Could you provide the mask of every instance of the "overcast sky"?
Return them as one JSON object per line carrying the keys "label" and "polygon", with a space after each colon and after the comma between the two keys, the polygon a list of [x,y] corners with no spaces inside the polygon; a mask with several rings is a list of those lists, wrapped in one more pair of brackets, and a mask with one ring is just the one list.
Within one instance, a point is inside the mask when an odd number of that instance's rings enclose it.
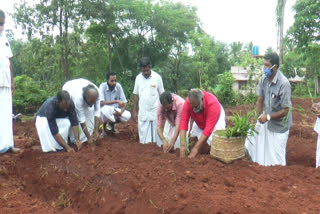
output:
{"label": "overcast sky", "polygon": [[[277,31],[275,21],[275,11],[277,0],[175,0],[191,5],[198,7],[198,16],[199,16],[205,31],[216,39],[228,43],[239,41],[245,43],[252,41],[254,45],[258,45],[262,54],[267,47],[272,47],[276,50],[277,42]],[[287,0],[285,15],[285,32],[294,22],[292,7],[296,0]],[[6,12],[13,13],[13,2],[19,2],[23,0],[2,0],[0,8]],[[14,31],[16,36],[20,34],[17,30],[11,17],[7,16],[5,27]],[[24,0],[26,1],[32,2],[32,0]]]}

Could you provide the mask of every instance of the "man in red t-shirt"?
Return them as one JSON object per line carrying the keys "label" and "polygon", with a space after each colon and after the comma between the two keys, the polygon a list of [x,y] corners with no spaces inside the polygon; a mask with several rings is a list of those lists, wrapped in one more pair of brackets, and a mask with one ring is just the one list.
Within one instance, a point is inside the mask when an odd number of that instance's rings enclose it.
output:
{"label": "man in red t-shirt", "polygon": [[194,157],[199,154],[205,154],[209,153],[210,149],[210,145],[212,140],[212,136],[213,131],[218,130],[225,129],[226,124],[225,121],[225,113],[223,108],[216,97],[212,94],[198,89],[192,89],[189,93],[187,98],[184,104],[181,117],[180,130],[180,156],[185,158],[186,146],[186,133],[188,129],[188,124],[190,117],[194,122],[192,128],[191,134],[191,138],[194,138],[196,142],[190,153],[189,158]]}

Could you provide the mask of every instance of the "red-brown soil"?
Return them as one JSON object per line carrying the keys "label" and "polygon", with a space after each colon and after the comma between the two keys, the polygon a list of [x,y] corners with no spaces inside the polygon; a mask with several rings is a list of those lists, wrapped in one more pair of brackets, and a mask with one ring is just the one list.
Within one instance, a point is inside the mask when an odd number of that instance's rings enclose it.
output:
{"label": "red-brown soil", "polygon": [[[137,142],[137,126],[132,122],[118,127],[120,134],[110,136],[98,141],[96,146],[87,145],[80,151],[72,154],[63,152],[53,153],[42,153],[39,149],[39,141],[32,121],[14,124],[15,145],[26,149],[22,155],[16,155],[8,153],[0,156],[0,213],[121,213],[137,213],[141,214],[164,213],[185,213],[189,214],[204,213],[320,213],[320,169],[315,169],[316,135],[313,130],[315,116],[309,111],[312,101],[304,99],[294,99],[293,122],[287,148],[287,167],[280,166],[266,167],[260,166],[245,159],[226,165],[206,155],[193,159],[179,159],[177,150],[174,154],[163,154],[160,148],[155,145],[142,145]],[[253,108],[249,105],[231,107],[226,110],[228,116],[234,112],[245,112]]]}

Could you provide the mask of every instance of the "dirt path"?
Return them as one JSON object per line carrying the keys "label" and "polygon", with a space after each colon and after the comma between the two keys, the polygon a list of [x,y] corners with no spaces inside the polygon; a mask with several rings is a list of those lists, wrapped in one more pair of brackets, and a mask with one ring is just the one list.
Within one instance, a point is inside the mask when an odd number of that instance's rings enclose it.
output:
{"label": "dirt path", "polygon": [[[301,115],[298,106],[308,109],[311,104],[310,100],[294,99],[294,124],[290,131],[290,135],[287,149],[287,167],[264,167],[251,163],[244,159],[229,165],[224,165],[207,155],[194,159],[179,159],[177,150],[175,154],[165,154],[155,145],[142,145],[137,142],[137,132],[136,125],[132,123],[122,126],[118,136],[110,136],[98,142],[97,146],[87,146],[79,152],[72,154],[62,152],[47,154],[37,150],[38,141],[32,121],[21,124],[15,124],[15,140],[17,145],[28,149],[25,153],[19,156],[8,154],[0,156],[1,165],[0,170],[0,213],[149,213],[261,213],[320,213],[320,170],[314,168],[315,162],[316,135],[312,130],[315,119],[313,115],[306,111]],[[234,112],[245,111],[250,108],[246,106],[228,108],[227,116]]]}

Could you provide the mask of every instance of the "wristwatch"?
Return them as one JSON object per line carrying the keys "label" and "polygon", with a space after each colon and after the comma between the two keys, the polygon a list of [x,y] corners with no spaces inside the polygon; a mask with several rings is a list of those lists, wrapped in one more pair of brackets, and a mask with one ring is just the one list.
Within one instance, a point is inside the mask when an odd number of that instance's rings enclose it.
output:
{"label": "wristwatch", "polygon": [[267,120],[270,121],[271,117],[270,118],[270,114],[267,114]]}

